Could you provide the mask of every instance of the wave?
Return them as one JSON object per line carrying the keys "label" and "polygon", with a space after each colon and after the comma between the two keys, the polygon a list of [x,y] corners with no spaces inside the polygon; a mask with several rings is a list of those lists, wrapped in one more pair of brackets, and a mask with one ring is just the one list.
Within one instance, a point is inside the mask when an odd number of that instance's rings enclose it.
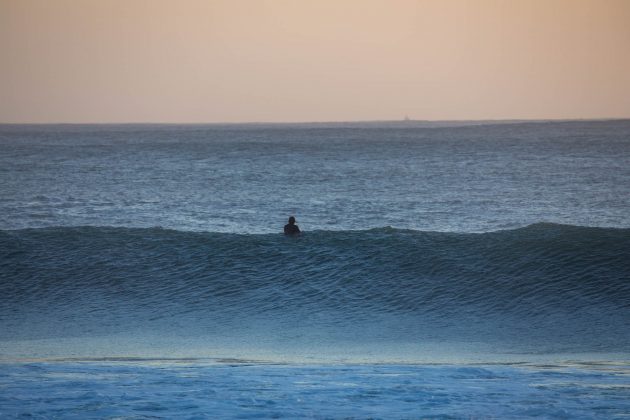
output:
{"label": "wave", "polygon": [[[595,337],[601,343],[604,337],[621,339],[627,345],[630,302],[630,229],[596,228],[540,223],[523,228],[478,234],[429,232],[383,228],[361,231],[314,231],[298,237],[286,237],[280,234],[236,234],[173,231],[159,228],[69,227],[0,231],[0,322],[7,331],[23,330],[28,319],[29,330],[42,332],[35,327],[54,319],[57,325],[71,325],[83,332],[120,329],[122,325],[140,324],[156,327],[165,321],[172,328],[200,328],[207,332],[220,325],[235,328],[246,319],[267,319],[285,325],[299,324],[301,328],[342,325],[349,329],[386,321],[391,335],[400,321],[400,335],[426,328],[458,328],[458,332],[509,329],[512,334],[521,334],[533,325],[547,333]],[[48,335],[57,333],[48,325]]]}

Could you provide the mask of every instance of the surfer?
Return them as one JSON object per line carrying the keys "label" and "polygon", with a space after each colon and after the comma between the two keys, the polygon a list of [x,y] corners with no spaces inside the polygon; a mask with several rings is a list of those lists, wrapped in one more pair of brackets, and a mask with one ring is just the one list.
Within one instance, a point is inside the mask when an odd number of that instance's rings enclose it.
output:
{"label": "surfer", "polygon": [[284,227],[284,234],[287,235],[297,235],[301,233],[300,229],[299,229],[298,225],[295,224],[295,217],[291,216],[288,220],[288,225],[287,223]]}

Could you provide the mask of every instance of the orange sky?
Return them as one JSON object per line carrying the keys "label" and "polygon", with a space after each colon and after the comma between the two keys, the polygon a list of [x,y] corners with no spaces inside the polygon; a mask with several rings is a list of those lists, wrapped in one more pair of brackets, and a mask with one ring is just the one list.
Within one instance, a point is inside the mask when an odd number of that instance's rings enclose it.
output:
{"label": "orange sky", "polygon": [[400,119],[407,115],[412,119],[630,118],[630,0],[171,0],[0,0],[0,122],[206,122],[379,120]]}

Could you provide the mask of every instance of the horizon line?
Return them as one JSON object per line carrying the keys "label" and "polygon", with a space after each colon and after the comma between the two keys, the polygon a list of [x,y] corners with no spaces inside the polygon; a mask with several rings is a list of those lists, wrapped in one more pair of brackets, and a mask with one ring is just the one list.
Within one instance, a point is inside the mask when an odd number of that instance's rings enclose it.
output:
{"label": "horizon line", "polygon": [[389,119],[359,120],[328,120],[296,121],[254,121],[232,122],[191,121],[185,122],[174,122],[169,121],[157,122],[146,121],[120,122],[113,121],[109,122],[4,122],[0,121],[0,125],[303,125],[312,124],[316,125],[337,124],[381,124],[385,123],[389,124],[393,123],[400,124],[427,123],[520,123],[553,122],[606,121],[619,121],[630,120],[630,116],[626,117],[604,117],[582,118],[512,118],[468,119],[400,119],[391,120]]}

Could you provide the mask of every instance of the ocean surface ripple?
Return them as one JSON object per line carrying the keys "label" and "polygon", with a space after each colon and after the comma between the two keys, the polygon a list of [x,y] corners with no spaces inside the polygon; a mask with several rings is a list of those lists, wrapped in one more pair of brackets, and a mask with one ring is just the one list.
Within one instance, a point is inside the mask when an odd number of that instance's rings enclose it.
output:
{"label": "ocean surface ripple", "polygon": [[35,339],[143,332],[236,337],[246,341],[259,334],[289,343],[361,341],[399,343],[458,340],[494,342],[525,351],[625,351],[630,343],[630,261],[626,250],[630,249],[630,229],[592,228],[542,223],[519,229],[476,234],[441,233],[383,228],[360,231],[315,231],[296,238],[275,234],[234,234],[203,232],[185,232],[155,228],[66,227],[1,231],[0,237],[0,318],[2,339]]}

